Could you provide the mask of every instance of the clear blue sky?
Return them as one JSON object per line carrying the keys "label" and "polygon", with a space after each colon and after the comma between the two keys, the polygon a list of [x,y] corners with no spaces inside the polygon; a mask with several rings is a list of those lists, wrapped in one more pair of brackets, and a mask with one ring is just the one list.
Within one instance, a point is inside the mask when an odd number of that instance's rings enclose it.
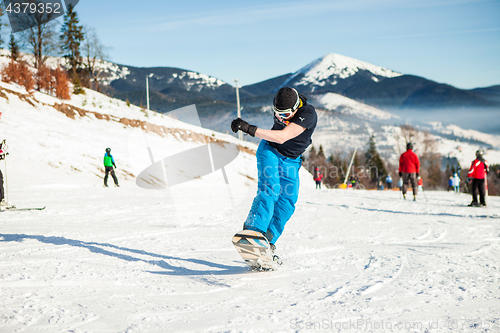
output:
{"label": "clear blue sky", "polygon": [[81,0],[76,9],[82,23],[95,28],[103,44],[110,47],[111,60],[117,63],[141,67],[158,66],[178,67],[211,75],[232,84],[232,78],[238,78],[240,86],[250,84],[297,70],[327,53],[337,53],[408,74],[413,74],[466,89],[500,84],[500,0],[341,0],[313,1],[235,1],[215,0],[155,1]]}

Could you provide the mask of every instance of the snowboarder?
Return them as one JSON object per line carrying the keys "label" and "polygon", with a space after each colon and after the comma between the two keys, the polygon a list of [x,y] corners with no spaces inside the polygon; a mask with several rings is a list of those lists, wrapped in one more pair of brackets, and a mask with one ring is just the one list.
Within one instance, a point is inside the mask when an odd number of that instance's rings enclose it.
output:
{"label": "snowboarder", "polygon": [[[476,159],[472,163],[468,173],[469,182],[472,182],[472,202],[468,206],[474,207],[481,206],[486,206],[485,196],[486,192],[485,179],[489,171],[488,162],[484,159],[483,154],[484,154],[483,150],[476,150]],[[477,198],[478,192],[480,198],[479,203]]]}
{"label": "snowboarder", "polygon": [[453,183],[454,193],[459,194],[460,192],[460,179],[457,173],[454,173],[453,179],[452,177]]}
{"label": "snowboarder", "polygon": [[104,186],[108,187],[107,183],[108,179],[108,174],[112,174],[111,175],[114,181],[116,187],[119,187],[118,180],[115,174],[114,169],[116,166],[113,156],[111,154],[111,148],[107,147],[106,150],[103,161],[105,169]]}
{"label": "snowboarder", "polygon": [[262,233],[269,242],[272,252],[276,249],[275,244],[283,232],[285,225],[294,213],[299,191],[299,170],[301,166],[301,156],[312,141],[311,137],[317,124],[317,115],[314,107],[307,102],[307,98],[300,94],[295,89],[288,87],[282,87],[277,93],[273,101],[273,111],[274,124],[271,130],[262,129],[252,125],[240,118],[234,119],[231,124],[231,129],[235,133],[239,130],[252,136],[256,136],[262,139],[257,150],[258,190],[244,225],[244,230],[252,230]]}
{"label": "snowboarder", "polygon": [[392,188],[393,179],[392,178],[390,175],[391,174],[388,174],[385,180],[387,186],[388,187],[386,188],[391,190]]}
{"label": "snowboarder", "polygon": [[406,196],[407,188],[410,181],[412,186],[413,191],[414,201],[416,201],[417,193],[417,179],[419,175],[420,164],[418,156],[413,152],[413,145],[410,141],[407,145],[407,151],[400,156],[399,167],[399,176],[403,178],[402,193],[405,200]]}
{"label": "snowboarder", "polygon": [[316,183],[316,189],[321,189],[321,184],[323,176],[323,174],[318,170],[320,169],[316,167],[315,169],[314,180]]}

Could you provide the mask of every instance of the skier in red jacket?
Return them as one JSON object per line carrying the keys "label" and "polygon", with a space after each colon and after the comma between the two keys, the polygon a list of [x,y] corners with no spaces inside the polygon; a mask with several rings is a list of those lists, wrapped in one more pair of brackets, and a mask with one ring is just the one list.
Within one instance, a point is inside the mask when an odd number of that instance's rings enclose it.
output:
{"label": "skier in red jacket", "polygon": [[[476,159],[472,163],[468,173],[469,180],[473,181],[472,182],[472,202],[468,206],[474,207],[475,206],[486,206],[485,195],[486,191],[485,180],[489,171],[488,163],[483,156],[484,152],[481,150],[476,151],[476,152]],[[478,203],[477,196],[479,191],[480,200]]]}
{"label": "skier in red jacket", "polygon": [[321,189],[321,184],[323,176],[324,175],[320,172],[318,167],[316,167],[315,170],[314,174],[314,178],[313,178],[316,183],[316,189]]}
{"label": "skier in red jacket", "polygon": [[407,144],[407,151],[400,156],[399,167],[399,176],[402,177],[403,181],[402,191],[404,199],[406,199],[406,195],[408,184],[410,181],[413,191],[414,201],[416,201],[417,191],[417,179],[419,175],[420,163],[417,155],[413,151],[413,145],[411,142]]}

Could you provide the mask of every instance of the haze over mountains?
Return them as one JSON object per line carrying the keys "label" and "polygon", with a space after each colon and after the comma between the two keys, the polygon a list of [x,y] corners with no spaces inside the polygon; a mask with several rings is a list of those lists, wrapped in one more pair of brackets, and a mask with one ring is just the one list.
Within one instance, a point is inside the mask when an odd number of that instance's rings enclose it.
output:
{"label": "haze over mountains", "polygon": [[[296,87],[303,94],[323,94],[333,92],[370,105],[388,109],[407,109],[411,108],[428,109],[458,107],[479,107],[500,109],[500,85],[496,86],[466,90],[456,88],[450,85],[435,82],[425,78],[401,73],[337,54],[329,54],[314,61],[295,72],[287,74],[240,88],[241,101],[255,101],[267,95],[271,95],[284,85]],[[149,83],[152,91],[151,100],[152,108],[162,112],[172,108],[172,103],[176,105],[189,102],[206,103],[235,103],[235,87],[213,77],[187,70],[167,67],[141,68],[118,65],[125,75],[109,82],[109,94],[119,98],[128,98],[132,103],[145,104],[146,75],[152,74]]]}

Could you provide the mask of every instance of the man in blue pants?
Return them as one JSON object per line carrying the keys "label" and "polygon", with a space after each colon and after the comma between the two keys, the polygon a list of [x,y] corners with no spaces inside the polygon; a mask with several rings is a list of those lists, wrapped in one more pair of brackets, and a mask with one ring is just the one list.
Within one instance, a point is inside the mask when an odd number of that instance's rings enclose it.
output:
{"label": "man in blue pants", "polygon": [[239,118],[232,120],[231,129],[235,133],[239,130],[252,136],[256,136],[262,139],[257,150],[258,186],[258,191],[244,225],[244,229],[254,230],[263,234],[271,244],[271,248],[274,252],[276,242],[283,232],[285,225],[294,213],[299,191],[299,170],[301,166],[301,155],[312,142],[311,138],[317,123],[317,115],[313,106],[307,103],[307,99],[292,88],[285,87],[280,89],[273,100],[274,124],[271,130],[260,129]]}

